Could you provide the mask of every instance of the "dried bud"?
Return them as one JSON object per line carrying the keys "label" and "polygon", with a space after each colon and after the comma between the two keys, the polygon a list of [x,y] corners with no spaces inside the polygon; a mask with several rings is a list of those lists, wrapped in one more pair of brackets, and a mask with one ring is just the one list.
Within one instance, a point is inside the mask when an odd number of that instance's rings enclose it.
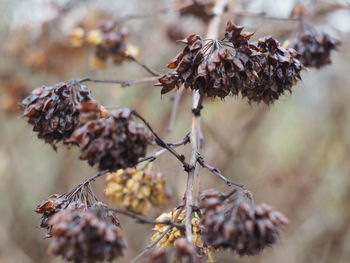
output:
{"label": "dried bud", "polygon": [[111,261],[123,255],[123,250],[126,245],[121,233],[121,230],[118,226],[118,222],[115,216],[102,204],[97,201],[91,208],[82,210],[70,209],[62,210],[54,215],[50,221],[52,228],[51,233],[53,237],[49,248],[50,253],[58,256],[62,256],[65,260],[72,261],[76,263],[102,261],[106,260]]}
{"label": "dried bud", "polygon": [[80,47],[84,45],[85,30],[83,28],[79,27],[75,28],[74,28],[70,34],[70,38],[71,44],[73,47]]}
{"label": "dried bud", "polygon": [[142,169],[128,168],[124,170],[121,169],[114,173],[107,174],[107,186],[104,193],[116,203],[120,205],[126,209],[136,213],[146,214],[151,207],[166,203],[169,199],[169,195],[166,190],[165,185],[165,181],[162,174],[153,172],[148,169]]}
{"label": "dried bud", "polygon": [[56,213],[62,209],[64,209],[68,206],[69,202],[67,198],[63,195],[53,194],[54,195],[50,195],[47,199],[42,201],[36,208],[35,212],[42,214],[41,223],[40,222],[40,227],[50,230],[51,225],[50,227],[49,221],[52,216]]}
{"label": "dried bud", "polygon": [[258,254],[264,247],[273,245],[277,240],[281,227],[288,223],[288,219],[280,213],[274,210],[269,206],[264,204],[254,205],[250,199],[241,192],[235,191],[227,195],[215,190],[209,192],[205,192],[201,200],[201,207],[203,214],[201,221],[202,233],[203,241],[214,248],[229,248],[240,255],[253,255]]}
{"label": "dried bud", "polygon": [[103,171],[107,170],[111,172],[121,169],[135,166],[139,158],[145,156],[147,145],[152,142],[153,138],[148,130],[141,124],[131,120],[131,110],[126,108],[115,110],[110,112],[108,117],[89,121],[81,125],[82,126],[75,130],[70,139],[70,142],[78,144],[81,150],[80,159],[83,160],[87,160],[91,166],[98,164],[98,170]]}
{"label": "dried bud", "polygon": [[38,138],[44,140],[55,148],[57,143],[62,141],[65,144],[70,144],[65,140],[69,138],[78,125],[79,121],[79,112],[77,109],[80,103],[92,100],[91,92],[84,86],[72,83],[59,83],[52,87],[43,86],[34,90],[31,94],[22,101],[22,105],[25,107],[23,116],[28,118],[28,122],[33,126],[33,131],[38,132]]}
{"label": "dried bud", "polygon": [[307,33],[309,34],[302,34],[292,41],[291,42],[290,47],[294,48],[300,55],[300,60],[303,64],[303,65],[307,67],[311,67],[320,68],[326,65],[331,63],[331,51],[336,50],[339,45],[341,44],[340,40],[339,40],[328,35],[323,33],[317,34]]}

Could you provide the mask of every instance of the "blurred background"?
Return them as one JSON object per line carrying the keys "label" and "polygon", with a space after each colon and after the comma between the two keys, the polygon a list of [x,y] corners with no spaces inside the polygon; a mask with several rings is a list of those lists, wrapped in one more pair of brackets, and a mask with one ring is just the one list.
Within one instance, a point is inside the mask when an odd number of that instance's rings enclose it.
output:
{"label": "blurred background", "polygon": [[[266,202],[287,215],[290,221],[277,245],[264,251],[257,257],[239,257],[228,252],[216,254],[217,262],[302,263],[350,262],[350,135],[350,74],[350,1],[302,0],[307,12],[306,19],[318,29],[342,40],[342,47],[331,55],[333,63],[319,70],[310,69],[303,72],[302,80],[293,90],[293,94],[284,96],[271,106],[251,105],[237,97],[228,97],[224,100],[205,100],[202,114],[205,143],[203,153],[208,163],[221,169],[222,173],[232,180],[245,184],[253,192],[256,203]],[[62,262],[46,253],[49,240],[43,239],[44,231],[38,227],[40,216],[33,211],[39,202],[54,193],[64,193],[95,172],[87,163],[78,160],[79,150],[59,147],[57,152],[36,138],[29,125],[21,117],[21,110],[18,102],[33,89],[42,85],[52,85],[60,81],[89,76],[94,78],[132,80],[150,76],[144,69],[131,61],[116,65],[108,61],[104,68],[96,68],[91,58],[95,51],[90,47],[72,44],[72,35],[78,26],[88,30],[97,28],[104,20],[116,20],[129,15],[122,25],[128,28],[128,40],[139,60],[160,72],[167,72],[166,65],[183,47],[174,41],[191,33],[206,35],[206,20],[174,10],[185,1],[175,0],[124,1],[90,0],[0,0],[0,122],[0,262],[19,262],[23,263]],[[161,97],[159,88],[150,84],[121,87],[116,84],[104,84],[88,83],[93,95],[105,106],[127,106],[140,112],[167,141],[178,141],[189,131],[191,116],[191,92],[185,92],[181,98],[178,113],[172,131],[167,132],[175,91]],[[252,14],[263,13],[268,16],[288,18],[297,1],[249,0],[231,0],[229,4],[230,11],[223,16],[220,34],[223,35],[226,21],[230,19],[255,33],[254,39],[270,34],[283,42],[297,34],[299,26],[296,21],[263,18],[254,15],[244,16],[232,14],[244,10]],[[149,217],[154,218],[164,211],[169,211],[180,201],[184,191],[187,177],[182,168],[171,156],[166,154],[154,163],[154,169],[163,173],[172,192],[173,200],[168,206],[152,209]],[[151,235],[151,227],[137,224],[130,219],[120,216],[128,247],[125,257],[118,262],[128,262],[142,250]],[[201,189],[214,187],[225,192],[231,190],[207,171],[201,171]],[[95,191],[102,200],[109,203],[102,193],[106,182],[101,178],[94,185]],[[154,147],[149,149],[150,154],[158,149]],[[183,153],[188,153],[188,148],[184,147]]]}

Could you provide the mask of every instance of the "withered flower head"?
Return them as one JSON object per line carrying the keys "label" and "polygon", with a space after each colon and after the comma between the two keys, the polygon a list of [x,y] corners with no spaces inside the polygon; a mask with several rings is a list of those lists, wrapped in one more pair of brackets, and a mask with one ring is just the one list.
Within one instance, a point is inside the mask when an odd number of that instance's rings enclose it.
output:
{"label": "withered flower head", "polygon": [[166,203],[169,199],[169,195],[166,188],[164,178],[161,173],[156,173],[148,169],[142,169],[128,168],[124,170],[121,169],[114,173],[107,174],[107,186],[104,193],[116,203],[128,210],[137,213],[146,214],[151,207]]}
{"label": "withered flower head", "polygon": [[98,163],[98,170],[103,171],[107,170],[111,172],[121,169],[135,166],[139,158],[145,156],[147,145],[152,142],[153,138],[148,130],[141,124],[136,122],[131,119],[132,111],[126,108],[110,111],[107,117],[95,120],[87,121],[74,131],[70,139],[70,142],[78,144],[81,150],[80,159],[85,160],[92,166]]}
{"label": "withered flower head", "polygon": [[126,42],[127,40],[128,30],[123,26],[113,21],[108,21],[101,25],[99,29],[91,31],[87,33],[87,40],[88,44],[95,46],[95,54],[91,62],[93,66],[103,66],[106,62],[109,57],[115,64],[119,64],[127,59],[127,52],[126,54],[127,46]]}
{"label": "withered flower head", "polygon": [[54,195],[50,195],[47,199],[42,201],[36,208],[35,212],[42,214],[41,222],[39,226],[48,230],[50,229],[50,226],[49,221],[52,216],[59,211],[59,210],[64,209],[68,206],[69,202],[69,201],[64,195],[52,194]]}
{"label": "withered flower head", "polygon": [[258,77],[252,86],[246,86],[241,92],[243,97],[247,97],[249,101],[259,102],[263,102],[266,104],[271,104],[287,91],[291,93],[291,88],[301,79],[300,72],[303,68],[303,66],[297,58],[297,52],[293,49],[290,48],[286,49],[282,47],[278,41],[270,36],[260,38],[257,44],[251,44],[250,47],[258,48],[261,55],[256,56],[256,61],[260,66],[257,68],[256,73]]}
{"label": "withered flower head", "polygon": [[52,238],[49,249],[50,253],[58,256],[62,256],[65,260],[72,261],[76,263],[102,261],[106,260],[111,261],[123,255],[123,250],[126,245],[117,221],[115,216],[106,206],[98,202],[88,209],[68,209],[62,210],[55,214],[50,221],[52,228],[51,232]]}
{"label": "withered flower head", "polygon": [[311,67],[320,68],[326,65],[331,63],[331,58],[330,58],[332,50],[337,50],[338,46],[341,44],[340,40],[332,37],[327,34],[323,33],[302,33],[295,39],[291,41],[290,47],[294,48],[300,55],[300,60],[303,64],[303,65],[307,67]]}
{"label": "withered flower head", "polygon": [[229,95],[236,95],[241,94],[242,97],[247,97],[250,102],[262,102],[269,104],[278,99],[286,90],[290,91],[292,86],[300,79],[300,72],[303,68],[301,64],[296,58],[297,53],[291,49],[285,49],[280,46],[279,42],[271,37],[267,37],[260,39],[258,43],[250,43],[249,41],[253,33],[247,32],[243,32],[243,27],[237,26],[229,21],[226,28],[224,40],[204,40],[198,35],[191,35],[182,41],[186,46],[168,65],[173,71],[159,78],[159,83],[155,86],[162,86],[161,94],[164,94],[182,85],[193,90],[198,90],[201,95],[224,98]]}
{"label": "withered flower head", "polygon": [[22,101],[24,108],[23,116],[27,118],[29,123],[33,126],[33,131],[37,132],[38,139],[41,139],[50,144],[55,148],[58,142],[63,142],[65,145],[69,143],[65,140],[69,138],[78,125],[79,121],[79,112],[77,109],[80,103],[92,100],[91,92],[87,87],[73,82],[69,82],[67,83],[59,83],[51,87],[43,86],[34,90],[31,94]]}
{"label": "withered flower head", "polygon": [[280,213],[274,210],[269,206],[265,204],[256,205],[241,192],[235,191],[227,195],[215,190],[204,191],[202,196],[201,205],[203,215],[201,220],[202,234],[203,241],[207,244],[215,248],[229,248],[240,255],[254,255],[258,253],[267,246],[271,246],[277,241],[280,229],[284,225],[288,223],[288,219]]}
{"label": "withered flower head", "polygon": [[174,242],[174,246],[168,249],[160,247],[155,249],[150,256],[147,262],[150,263],[171,263],[175,262],[190,263],[203,263],[208,261],[201,258],[198,254],[196,250],[195,246],[187,241],[186,238],[179,238]]}

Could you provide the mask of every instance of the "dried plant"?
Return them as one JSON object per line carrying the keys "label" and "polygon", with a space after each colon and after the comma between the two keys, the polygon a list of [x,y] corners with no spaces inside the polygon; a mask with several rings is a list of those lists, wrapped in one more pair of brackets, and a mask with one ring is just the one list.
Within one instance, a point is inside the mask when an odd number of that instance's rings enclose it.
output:
{"label": "dried plant", "polygon": [[[90,166],[97,166],[98,173],[78,185],[68,192],[60,195],[51,195],[37,206],[36,212],[42,214],[40,226],[48,231],[47,237],[51,237],[50,252],[69,261],[84,262],[112,261],[122,256],[126,246],[116,214],[128,216],[138,223],[154,225],[151,242],[132,262],[139,260],[155,246],[161,247],[149,256],[150,262],[180,262],[189,263],[214,262],[212,254],[226,248],[240,255],[255,255],[265,248],[277,243],[282,227],[289,223],[287,218],[267,205],[254,203],[251,192],[243,185],[232,181],[225,177],[218,168],[207,163],[202,153],[204,135],[201,129],[201,111],[206,98],[224,98],[230,95],[237,95],[251,102],[271,104],[296,85],[304,68],[309,66],[320,67],[330,62],[330,52],[341,43],[326,35],[302,35],[288,48],[282,46],[274,37],[264,36],[253,42],[253,33],[243,31],[243,27],[228,21],[225,30],[220,31],[220,19],[225,12],[231,12],[226,0],[212,1],[195,1],[176,8],[182,15],[193,14],[208,22],[208,31],[205,38],[195,33],[180,41],[186,46],[166,66],[173,71],[162,75],[136,59],[135,52],[127,43],[128,32],[122,23],[129,19],[147,17],[147,15],[130,15],[113,22],[107,22],[97,29],[89,30],[77,28],[71,32],[71,42],[76,47],[91,45],[95,48],[94,66],[104,66],[109,58],[116,64],[126,61],[134,61],[152,76],[141,79],[131,80],[101,80],[88,77],[37,88],[21,102],[24,107],[23,115],[33,127],[39,138],[50,144],[56,149],[58,143],[78,146],[80,150],[80,159],[88,162]],[[175,102],[179,103],[183,89],[192,91],[192,122],[188,133],[178,142],[172,143],[166,142],[140,113],[128,108],[105,108],[93,98],[90,91],[83,83],[90,82],[118,84],[124,87],[142,83],[154,83],[161,88],[159,95],[177,90]],[[154,221],[145,217],[151,208],[166,204],[170,199],[165,176],[150,169],[150,163],[166,152],[170,153],[187,174],[187,183],[182,202],[168,213],[162,213]],[[227,185],[236,187],[228,194],[224,194],[215,189],[204,191],[199,199],[193,191],[200,178],[199,169],[206,169]],[[112,209],[98,201],[91,188],[91,183],[102,176],[106,176],[105,195],[123,209]],[[190,143],[190,157],[181,153],[176,149]],[[150,145],[158,148],[154,154],[146,155]],[[166,9],[154,13],[153,15],[175,11]],[[299,16],[292,21],[304,22]],[[179,105],[174,103],[174,113]],[[219,39],[219,32],[225,36]]]}

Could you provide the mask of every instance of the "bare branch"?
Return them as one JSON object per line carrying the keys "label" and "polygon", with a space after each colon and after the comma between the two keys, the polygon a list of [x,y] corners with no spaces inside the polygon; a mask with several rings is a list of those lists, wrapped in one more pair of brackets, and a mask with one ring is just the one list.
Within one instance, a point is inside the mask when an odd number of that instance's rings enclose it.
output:
{"label": "bare branch", "polygon": [[149,73],[153,76],[158,76],[158,77],[162,75],[162,74],[152,69],[148,66],[144,64],[134,57],[135,56],[128,55],[128,59],[129,59],[136,63],[142,67]]}
{"label": "bare branch", "polygon": [[[158,158],[161,155],[166,152],[167,152],[167,149],[164,148],[151,155],[152,156],[148,156],[139,160],[138,163],[140,163],[146,161],[152,162]],[[189,132],[182,140],[176,143],[168,143],[166,144],[170,147],[174,147],[175,148],[186,144],[190,141]]]}
{"label": "bare branch", "polygon": [[175,222],[170,220],[158,221],[154,220],[150,220],[139,215],[126,210],[114,209],[109,209],[112,211],[119,214],[122,214],[131,218],[135,219],[137,223],[143,224],[160,225],[167,225],[178,228],[179,229],[184,229],[184,225],[183,224],[175,223]]}
{"label": "bare branch", "polygon": [[170,146],[161,139],[153,129],[149,123],[139,114],[135,111],[133,111],[132,114],[136,117],[140,119],[147,127],[154,136],[155,138],[155,142],[161,147],[167,150],[181,162],[185,171],[187,172],[192,170],[191,165],[186,162],[185,157],[184,155],[178,153]]}
{"label": "bare branch", "polygon": [[244,185],[242,184],[237,183],[228,179],[223,175],[219,169],[210,165],[205,162],[203,157],[198,153],[197,160],[198,162],[202,167],[207,169],[222,180],[229,186],[234,185],[241,188],[244,188]]}
{"label": "bare branch", "polygon": [[103,83],[114,84],[118,84],[122,87],[127,87],[133,85],[139,84],[154,83],[158,80],[158,77],[152,76],[154,77],[149,77],[133,80],[107,80],[95,79],[88,77],[80,79],[77,80],[78,83],[88,82]]}

